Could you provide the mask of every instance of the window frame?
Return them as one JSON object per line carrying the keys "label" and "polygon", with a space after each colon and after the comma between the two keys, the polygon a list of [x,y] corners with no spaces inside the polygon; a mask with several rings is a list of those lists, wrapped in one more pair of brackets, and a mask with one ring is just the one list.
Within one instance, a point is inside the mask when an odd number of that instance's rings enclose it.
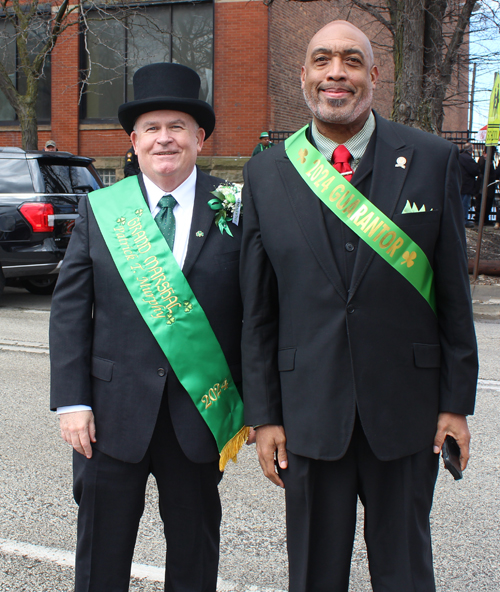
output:
{"label": "window frame", "polygon": [[[47,76],[45,68],[48,65],[49,74],[47,87],[49,92],[48,105],[48,117],[39,117],[37,113],[37,125],[50,125],[52,117],[52,52],[49,52],[46,57],[44,67],[43,75]],[[16,68],[14,73],[15,77],[15,88],[19,91],[21,77],[19,55],[17,45],[15,42],[15,60]],[[14,119],[0,119],[0,128],[11,126],[20,126],[20,121],[18,115],[14,110]],[[43,6],[38,8],[36,15],[42,18],[46,17],[49,22],[51,15],[50,9]],[[8,18],[5,10],[0,10],[0,19],[6,19]],[[39,83],[39,93],[36,101],[40,100],[40,81]],[[6,96],[5,99],[9,105],[10,104]]]}
{"label": "window frame", "polygon": [[[94,125],[119,124],[118,116],[111,118],[90,118],[86,117],[87,103],[86,83],[84,77],[87,70],[85,44],[85,32],[81,22],[80,27],[79,61],[81,76],[80,86],[81,92],[81,96],[79,108],[79,123],[82,125]],[[173,12],[172,7],[176,5],[185,5],[210,4],[212,8],[212,21],[213,25],[212,40],[212,73],[214,73],[215,63],[215,0],[173,0],[169,1],[161,0],[150,0],[147,2],[138,2],[127,4],[127,8],[146,8],[150,6],[170,6],[170,39],[169,54],[171,60],[173,53]],[[129,31],[125,28],[125,61],[123,73],[123,91],[124,103],[128,102],[128,65],[127,61],[128,43],[127,36]],[[215,76],[213,74],[212,79],[212,97],[214,97]],[[118,11],[122,6],[117,7]]]}

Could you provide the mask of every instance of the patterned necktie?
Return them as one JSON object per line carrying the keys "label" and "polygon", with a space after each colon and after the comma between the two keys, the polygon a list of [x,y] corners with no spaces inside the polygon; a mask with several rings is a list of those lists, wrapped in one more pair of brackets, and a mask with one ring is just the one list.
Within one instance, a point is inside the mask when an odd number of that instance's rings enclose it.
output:
{"label": "patterned necktie", "polygon": [[165,195],[159,200],[158,204],[161,209],[155,217],[155,221],[165,238],[169,247],[173,252],[173,248],[175,236],[175,218],[173,213],[173,209],[177,203],[176,199],[171,195]]}
{"label": "patterned necktie", "polygon": [[334,150],[332,158],[333,167],[344,176],[347,181],[351,180],[353,173],[352,169],[349,162],[352,156],[348,149],[344,145],[340,145]]}

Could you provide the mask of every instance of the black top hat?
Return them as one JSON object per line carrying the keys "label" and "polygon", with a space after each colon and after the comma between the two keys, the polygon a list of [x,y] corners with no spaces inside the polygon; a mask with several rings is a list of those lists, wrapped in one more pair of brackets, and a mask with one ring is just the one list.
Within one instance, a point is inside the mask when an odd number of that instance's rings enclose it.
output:
{"label": "black top hat", "polygon": [[212,107],[204,101],[199,99],[200,79],[197,73],[189,67],[180,64],[170,63],[157,63],[140,67],[133,76],[134,101],[123,104],[119,107],[118,118],[125,131],[130,135],[138,117],[144,113],[165,109],[179,111],[190,114],[204,130],[207,138],[212,134],[215,124],[215,114]]}

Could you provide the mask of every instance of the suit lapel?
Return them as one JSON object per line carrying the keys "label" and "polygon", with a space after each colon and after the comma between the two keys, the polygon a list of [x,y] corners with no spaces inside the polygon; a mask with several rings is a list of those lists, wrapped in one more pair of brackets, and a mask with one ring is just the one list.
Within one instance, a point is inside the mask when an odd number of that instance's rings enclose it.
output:
{"label": "suit lapel", "polygon": [[308,244],[328,278],[342,298],[346,301],[347,293],[342,281],[331,247],[321,207],[321,202],[307,187],[296,171],[286,155],[283,159],[277,160],[276,164],[292,208],[304,236]]}
{"label": "suit lapel", "polygon": [[[393,216],[411,163],[413,152],[413,146],[407,146],[394,129],[387,121],[376,115],[376,141],[373,160],[373,168],[369,199],[380,210],[390,218]],[[363,277],[376,254],[371,247],[362,240],[360,240],[349,293],[349,300],[353,297]],[[400,156],[406,159],[405,168],[396,166],[397,160]],[[353,180],[356,185],[361,179],[361,174],[358,180],[357,175]]]}
{"label": "suit lapel", "polygon": [[183,273],[187,277],[198,257],[210,231],[213,225],[215,229],[214,219],[215,213],[208,205],[208,201],[213,197],[210,192],[216,187],[210,177],[202,172],[198,168],[193,214],[189,236],[188,247],[185,261],[183,267]]}

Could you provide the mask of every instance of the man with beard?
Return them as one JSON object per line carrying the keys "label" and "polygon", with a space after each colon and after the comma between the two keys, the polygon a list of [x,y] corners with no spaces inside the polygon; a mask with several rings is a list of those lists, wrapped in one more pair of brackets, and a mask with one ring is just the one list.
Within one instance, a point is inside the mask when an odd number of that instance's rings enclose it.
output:
{"label": "man with beard", "polygon": [[467,466],[470,436],[465,415],[473,413],[477,375],[477,356],[467,271],[457,148],[441,138],[385,120],[370,109],[378,75],[369,41],[361,31],[346,21],[333,21],[320,30],[310,41],[301,78],[305,99],[314,117],[311,123],[276,148],[250,159],[244,171],[245,225],[242,242],[241,279],[244,304],[243,347],[243,379],[247,425],[256,426],[257,450],[265,476],[286,490],[290,592],[345,592],[348,586],[358,496],[365,509],[365,533],[374,592],[433,592],[434,588],[429,518],[441,447],[448,434],[459,442],[461,469]]}

